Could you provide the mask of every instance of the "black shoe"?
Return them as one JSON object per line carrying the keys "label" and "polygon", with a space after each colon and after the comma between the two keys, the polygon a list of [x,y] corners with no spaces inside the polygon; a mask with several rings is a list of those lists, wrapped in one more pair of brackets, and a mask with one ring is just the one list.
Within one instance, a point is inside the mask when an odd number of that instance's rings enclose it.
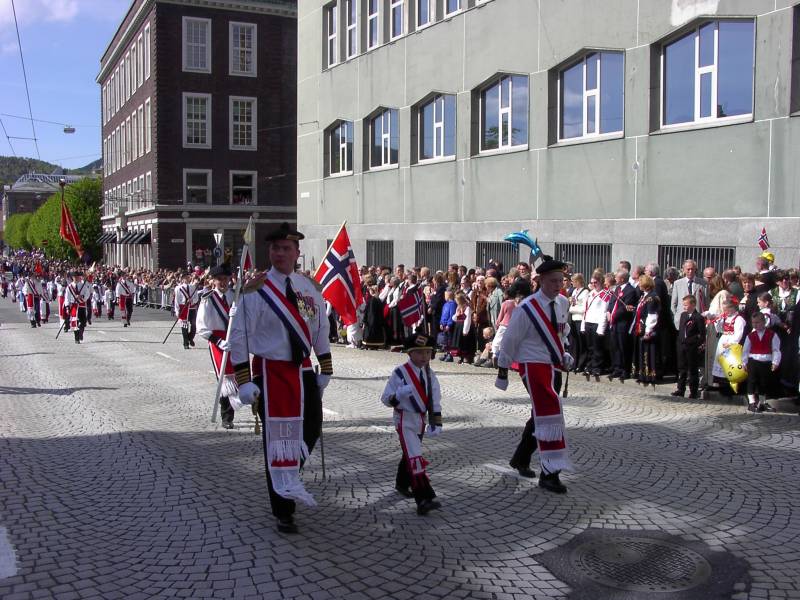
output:
{"label": "black shoe", "polygon": [[758,407],[758,412],[772,412],[772,413],[776,412],[774,408],[770,406],[767,402],[762,402]]}
{"label": "black shoe", "polygon": [[613,373],[609,373],[607,376],[608,381],[611,382],[612,382],[615,377],[615,374]]}
{"label": "black shoe", "polygon": [[232,422],[223,422],[222,425],[223,428],[229,430],[234,429],[234,426]]}
{"label": "black shoe", "polygon": [[36,326],[35,322],[31,322],[31,326],[32,328],[36,328]]}
{"label": "black shoe", "polygon": [[187,350],[189,349],[189,345],[188,344],[184,344],[183,348]]}
{"label": "black shoe", "polygon": [[758,408],[756,404],[757,403],[748,403],[747,410],[748,412],[752,413],[756,413],[758,412]]}
{"label": "black shoe", "polygon": [[535,478],[537,473],[528,467],[523,467],[519,465],[519,464],[512,460],[509,464],[511,468],[516,470],[520,476],[527,478]]}
{"label": "black shoe", "polygon": [[687,398],[696,400],[700,398],[700,396],[698,392],[690,392],[689,397]]}
{"label": "black shoe", "polygon": [[276,523],[278,531],[282,533],[287,533],[291,534],[298,533],[298,528],[294,521],[292,516],[282,518],[280,517],[276,518]]}
{"label": "black shoe", "polygon": [[538,484],[538,486],[548,491],[559,494],[563,494],[567,493],[567,488],[560,481],[558,472],[549,474],[541,473]]}
{"label": "black shoe", "polygon": [[189,344],[191,347],[195,347],[195,343],[192,339],[191,341],[190,339]]}
{"label": "black shoe", "polygon": [[407,498],[413,498],[413,493],[407,488],[403,488],[399,486],[396,486],[396,491],[401,495]]}
{"label": "black shoe", "polygon": [[671,393],[670,395],[674,397],[684,397],[685,391],[677,390],[676,390],[672,392]]}
{"label": "black shoe", "polygon": [[128,324],[127,323],[123,323],[123,327],[128,327]]}
{"label": "black shoe", "polygon": [[417,514],[422,516],[433,510],[437,509],[441,507],[441,503],[435,500],[426,499],[420,502],[417,508]]}
{"label": "black shoe", "polygon": [[587,383],[590,379],[591,375],[588,371],[584,371],[583,374],[586,379]]}

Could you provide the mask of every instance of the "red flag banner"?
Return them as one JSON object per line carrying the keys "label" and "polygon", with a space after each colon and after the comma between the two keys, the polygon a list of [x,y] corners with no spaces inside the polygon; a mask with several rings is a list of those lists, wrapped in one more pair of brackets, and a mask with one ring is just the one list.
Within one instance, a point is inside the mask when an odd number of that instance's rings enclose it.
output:
{"label": "red flag banner", "polygon": [[61,213],[60,236],[63,239],[73,247],[80,258],[83,254],[83,251],[79,235],[73,219],[68,207],[62,197],[61,208]]}
{"label": "red flag banner", "polygon": [[413,289],[408,290],[398,302],[397,306],[400,312],[403,323],[409,327],[413,326],[425,316],[422,292],[416,285]]}
{"label": "red flag banner", "polygon": [[766,228],[762,227],[761,233],[758,239],[758,245],[762,251],[766,251],[770,246],[767,235]]}
{"label": "red flag banner", "polygon": [[333,307],[342,318],[345,325],[350,325],[357,322],[356,310],[363,302],[360,276],[347,231],[343,225],[333,242],[313,278],[322,285],[322,295]]}

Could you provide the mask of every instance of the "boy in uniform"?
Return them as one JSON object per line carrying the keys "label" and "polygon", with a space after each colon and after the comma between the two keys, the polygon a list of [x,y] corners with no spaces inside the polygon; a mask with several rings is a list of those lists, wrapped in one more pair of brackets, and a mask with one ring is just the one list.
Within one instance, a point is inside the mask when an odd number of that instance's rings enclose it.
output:
{"label": "boy in uniform", "polygon": [[697,300],[695,295],[685,295],[682,301],[683,311],[680,316],[678,338],[678,350],[680,354],[677,389],[670,394],[676,397],[684,397],[688,377],[688,382],[690,393],[689,398],[698,400],[700,352],[704,349],[706,332],[705,321],[701,314],[697,311]]}
{"label": "boy in uniform", "polygon": [[767,329],[767,319],[764,313],[759,312],[754,314],[751,319],[753,329],[745,338],[742,355],[742,362],[745,366],[748,374],[747,384],[748,412],[774,412],[774,409],[765,402],[760,401],[759,394],[764,395],[768,390],[772,389],[774,376],[780,365],[781,357],[780,342],[773,329]]}
{"label": "boy in uniform", "polygon": [[404,343],[404,350],[408,355],[408,362],[394,369],[380,398],[383,404],[394,409],[393,419],[400,441],[402,453],[396,476],[396,489],[401,495],[414,498],[417,504],[417,515],[424,515],[441,506],[431,485],[426,470],[427,461],[422,457],[422,441],[426,426],[426,417],[430,418],[427,430],[431,438],[441,434],[442,427],[440,386],[435,374],[430,368],[430,361],[435,348],[435,341],[429,335],[417,334],[407,338]]}

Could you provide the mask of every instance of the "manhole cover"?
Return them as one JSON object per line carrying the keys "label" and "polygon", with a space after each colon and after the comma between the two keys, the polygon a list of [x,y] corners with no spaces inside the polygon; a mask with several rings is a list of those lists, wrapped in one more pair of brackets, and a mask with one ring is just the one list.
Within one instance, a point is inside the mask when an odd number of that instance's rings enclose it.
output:
{"label": "manhole cover", "polygon": [[688,548],[657,539],[642,537],[607,536],[601,539],[595,539],[580,545],[570,554],[570,561],[573,567],[588,578],[598,583],[621,590],[652,592],[675,592],[690,589],[705,583],[711,574],[711,565],[699,554]]}

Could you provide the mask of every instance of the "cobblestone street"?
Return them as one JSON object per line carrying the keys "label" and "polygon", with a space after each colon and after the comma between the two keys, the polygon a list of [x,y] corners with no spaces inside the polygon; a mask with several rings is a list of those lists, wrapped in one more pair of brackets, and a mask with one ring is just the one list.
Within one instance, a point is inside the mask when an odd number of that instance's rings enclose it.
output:
{"label": "cobblestone street", "polygon": [[[131,329],[102,317],[87,329],[85,345],[75,346],[70,332],[56,340],[57,322],[33,331],[15,305],[5,299],[0,310],[0,599],[15,600],[30,598],[260,598],[358,599],[463,598],[510,599],[579,597],[581,589],[540,559],[589,530],[651,532],[685,544],[708,560],[734,558],[746,565],[732,574],[732,598],[800,598],[800,418],[794,413],[751,415],[733,402],[676,400],[668,396],[671,386],[646,391],[632,383],[590,383],[572,377],[565,405],[569,442],[576,471],[561,478],[570,490],[566,497],[549,494],[507,467],[531,406],[518,377],[505,393],[493,388],[494,370],[434,361],[443,391],[444,434],[425,442],[431,481],[444,506],[423,518],[416,515],[413,502],[394,492],[394,475],[400,452],[389,411],[378,400],[387,376],[405,355],[334,348],[334,377],[324,396],[326,478],[318,445],[302,475],[320,506],[298,509],[299,536],[278,534],[269,510],[260,437],[254,435],[251,414],[237,414],[233,432],[210,422],[214,379],[204,341],[185,352],[177,329],[164,346],[161,342],[173,322],[167,313],[136,308]],[[706,587],[656,595],[660,598],[709,598],[716,579],[716,566]],[[654,598],[654,593],[606,587],[593,598]]]}

